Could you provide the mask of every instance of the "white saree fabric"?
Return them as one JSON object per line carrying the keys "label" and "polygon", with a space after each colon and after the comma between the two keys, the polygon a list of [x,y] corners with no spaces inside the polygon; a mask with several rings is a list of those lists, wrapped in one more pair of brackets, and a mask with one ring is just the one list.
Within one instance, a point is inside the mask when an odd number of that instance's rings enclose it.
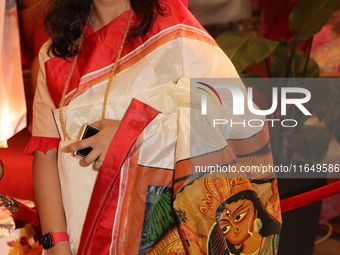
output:
{"label": "white saree fabric", "polygon": [[11,137],[26,127],[26,107],[23,83],[21,62],[19,30],[16,4],[15,0],[0,1],[0,37],[1,47],[0,54],[1,58],[0,67],[0,145],[6,142]]}
{"label": "white saree fabric", "polygon": [[[106,118],[118,120],[122,119],[132,99],[135,98],[162,112],[146,127],[131,153],[139,153],[138,165],[174,170],[175,161],[190,158],[190,123],[190,77],[199,77],[212,78],[216,77],[237,78],[238,74],[230,61],[217,45],[209,45],[208,43],[183,36],[175,36],[177,37],[156,48],[138,61],[116,75],[108,98]],[[62,140],[59,145],[58,158],[58,167],[70,241],[73,252],[77,253],[82,228],[88,208],[89,202],[97,174],[91,166],[84,168],[79,166],[79,159],[73,157],[69,154],[62,153],[61,149],[68,144],[74,142],[82,125],[100,120],[103,102],[103,96],[107,83],[107,79],[92,86],[83,93],[72,99],[69,105],[63,108],[66,121],[66,128],[71,138],[70,142],[64,140],[59,119],[59,109],[54,109],[54,115]],[[201,136],[197,148],[193,150],[195,154],[199,155],[222,148],[227,144],[226,138],[245,138],[250,137],[259,132],[258,128],[250,128],[240,133],[235,129],[231,129],[222,134],[216,131],[207,137]],[[116,229],[119,225],[122,208],[118,207],[113,228],[112,244],[116,242]],[[43,82],[39,82],[36,104],[44,97],[48,97],[46,87]],[[130,59],[141,51],[145,45],[143,45],[120,60],[119,65],[127,64]],[[233,119],[231,101],[230,105],[226,105],[223,111],[224,118]],[[95,79],[100,70],[83,76],[80,82],[90,78]],[[128,168],[128,161],[122,166],[121,181],[125,178]],[[177,25],[170,28],[166,32],[180,28],[184,30],[197,29],[181,25]],[[55,138],[55,132],[46,129],[44,134]],[[46,61],[46,46],[41,51],[41,59]],[[121,184],[120,196],[124,194],[124,184]],[[239,86],[245,94],[245,87],[240,83]],[[113,246],[111,254],[118,254]],[[41,78],[43,80],[44,74],[42,69]],[[196,108],[200,108],[198,99]],[[246,114],[244,118],[251,118]],[[231,98],[231,94],[226,95]]]}

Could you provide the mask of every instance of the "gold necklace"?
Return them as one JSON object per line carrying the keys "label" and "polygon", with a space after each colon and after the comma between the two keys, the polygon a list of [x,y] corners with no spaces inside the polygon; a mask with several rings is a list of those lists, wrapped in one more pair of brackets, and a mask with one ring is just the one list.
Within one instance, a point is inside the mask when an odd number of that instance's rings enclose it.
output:
{"label": "gold necklace", "polygon": [[[67,90],[69,86],[69,83],[73,74],[77,59],[82,45],[84,34],[90,19],[90,17],[92,17],[93,10],[93,6],[91,6],[90,14],[87,18],[86,22],[78,43],[78,53],[75,57],[73,61],[71,69],[69,75],[65,84],[65,86],[59,106],[59,118],[61,126],[61,127],[64,137],[65,140],[69,140],[71,139],[66,129],[66,123],[63,112],[64,104],[65,99]],[[131,23],[133,15],[133,10],[131,10],[130,16],[128,22],[126,26],[125,32],[116,58],[111,71],[108,83],[106,87],[106,88],[104,96],[102,114],[101,119],[105,118],[106,107],[107,101],[108,96],[113,79],[115,75],[116,68],[120,58],[127,36]]]}

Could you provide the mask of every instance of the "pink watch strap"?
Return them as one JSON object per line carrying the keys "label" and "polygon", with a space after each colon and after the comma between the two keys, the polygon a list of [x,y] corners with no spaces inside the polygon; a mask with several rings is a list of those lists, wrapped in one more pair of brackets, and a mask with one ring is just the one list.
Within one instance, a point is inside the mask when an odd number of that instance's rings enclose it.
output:
{"label": "pink watch strap", "polygon": [[53,245],[59,242],[65,241],[69,241],[69,238],[67,233],[65,232],[60,232],[58,233],[50,233],[52,237],[53,243]]}

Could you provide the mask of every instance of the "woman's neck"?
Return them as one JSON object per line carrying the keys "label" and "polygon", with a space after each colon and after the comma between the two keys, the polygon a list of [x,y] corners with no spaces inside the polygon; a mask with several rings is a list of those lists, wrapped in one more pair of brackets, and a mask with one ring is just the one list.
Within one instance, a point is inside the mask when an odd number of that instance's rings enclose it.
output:
{"label": "woman's neck", "polygon": [[92,21],[91,24],[95,32],[101,28],[106,25],[119,16],[124,12],[130,9],[131,8],[129,0],[92,0],[94,8]]}

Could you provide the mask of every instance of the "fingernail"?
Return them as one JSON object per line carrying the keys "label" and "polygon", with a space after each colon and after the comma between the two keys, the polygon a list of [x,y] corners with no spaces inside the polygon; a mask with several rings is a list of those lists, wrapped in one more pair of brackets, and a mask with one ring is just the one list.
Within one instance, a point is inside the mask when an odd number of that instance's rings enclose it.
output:
{"label": "fingernail", "polygon": [[61,151],[64,153],[68,153],[69,152],[67,148],[63,148]]}

